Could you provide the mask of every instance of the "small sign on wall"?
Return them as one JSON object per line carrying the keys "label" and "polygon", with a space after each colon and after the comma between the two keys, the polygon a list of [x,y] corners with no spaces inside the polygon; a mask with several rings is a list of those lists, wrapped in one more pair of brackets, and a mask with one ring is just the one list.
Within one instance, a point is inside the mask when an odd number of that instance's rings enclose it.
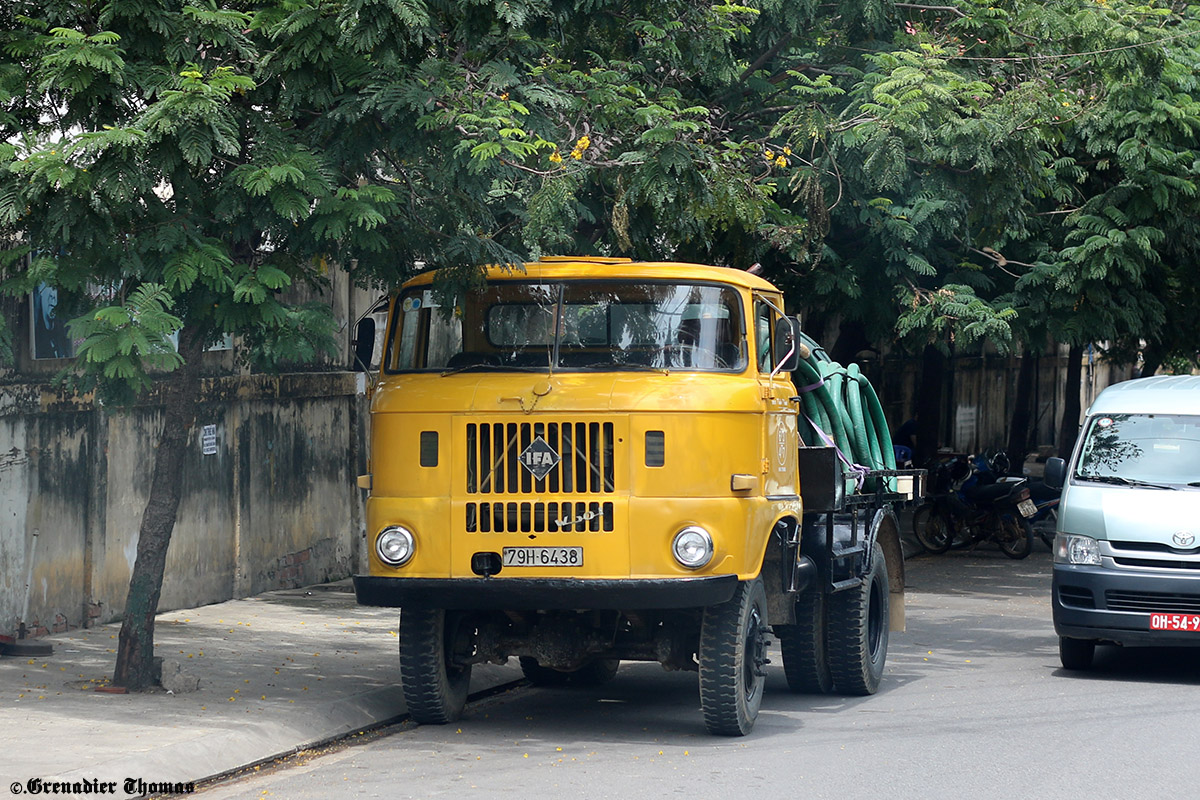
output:
{"label": "small sign on wall", "polygon": [[204,425],[202,428],[202,453],[205,455],[213,455],[217,453],[217,426],[215,425]]}

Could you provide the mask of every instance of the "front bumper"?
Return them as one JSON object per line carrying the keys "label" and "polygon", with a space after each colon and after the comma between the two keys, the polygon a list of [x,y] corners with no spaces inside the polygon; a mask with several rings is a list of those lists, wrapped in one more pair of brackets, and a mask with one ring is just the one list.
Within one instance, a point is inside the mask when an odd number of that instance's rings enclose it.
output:
{"label": "front bumper", "polygon": [[1200,614],[1200,575],[1183,575],[1071,565],[1055,564],[1053,568],[1052,597],[1054,628],[1059,636],[1116,643],[1126,645],[1200,646],[1200,632],[1150,631],[1150,613]]}
{"label": "front bumper", "polygon": [[360,605],[387,607],[424,607],[460,610],[536,610],[567,609],[631,610],[705,607],[725,602],[734,596],[738,582],[737,575],[662,579],[441,578],[399,578],[358,575],[353,580],[357,600]]}

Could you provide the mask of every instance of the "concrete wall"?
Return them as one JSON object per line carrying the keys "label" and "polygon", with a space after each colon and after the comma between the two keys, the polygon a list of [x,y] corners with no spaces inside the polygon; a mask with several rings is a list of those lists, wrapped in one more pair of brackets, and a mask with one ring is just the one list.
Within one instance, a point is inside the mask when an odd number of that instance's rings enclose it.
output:
{"label": "concrete wall", "polygon": [[[364,461],[366,410],[363,377],[352,372],[211,378],[207,380],[183,477],[184,491],[170,547],[160,607],[164,610],[212,603],[269,590],[343,578],[361,568],[362,498],[354,483]],[[162,413],[151,401],[126,412],[110,413],[37,384],[0,385],[0,634],[11,635],[22,618],[31,627],[54,631],[120,618],[136,550],[138,526],[147,497]],[[202,437],[205,425],[216,426],[216,453],[204,454]],[[32,574],[28,614],[24,613],[26,580]]]}

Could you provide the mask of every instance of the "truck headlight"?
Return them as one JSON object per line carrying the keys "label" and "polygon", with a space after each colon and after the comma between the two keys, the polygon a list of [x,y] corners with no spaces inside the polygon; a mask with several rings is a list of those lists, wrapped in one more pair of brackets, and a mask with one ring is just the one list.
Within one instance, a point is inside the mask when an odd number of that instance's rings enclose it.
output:
{"label": "truck headlight", "polygon": [[711,561],[714,551],[712,538],[708,532],[697,526],[688,526],[679,531],[675,536],[672,543],[672,550],[674,557],[679,564],[689,569],[698,569],[706,565]]}
{"label": "truck headlight", "polygon": [[401,566],[411,559],[415,550],[415,540],[413,534],[405,528],[398,526],[390,526],[382,531],[376,541],[376,550],[379,557],[384,563],[393,566]]}
{"label": "truck headlight", "polygon": [[1101,566],[1101,555],[1098,541],[1090,537],[1078,535],[1058,533],[1055,540],[1054,562],[1064,564]]}

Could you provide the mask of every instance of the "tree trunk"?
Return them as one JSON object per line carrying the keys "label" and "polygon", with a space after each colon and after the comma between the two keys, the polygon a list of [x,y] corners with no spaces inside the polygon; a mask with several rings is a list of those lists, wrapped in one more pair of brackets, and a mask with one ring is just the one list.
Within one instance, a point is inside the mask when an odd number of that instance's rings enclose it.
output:
{"label": "tree trunk", "polygon": [[935,457],[939,445],[938,436],[942,402],[943,386],[945,379],[946,357],[935,345],[926,345],[922,358],[922,369],[916,405],[917,432],[916,447],[914,454],[914,465],[923,466]]}
{"label": "tree trunk", "polygon": [[1033,398],[1036,373],[1036,358],[1027,348],[1022,355],[1017,380],[1013,412],[1008,436],[1007,453],[1011,466],[1019,473],[1029,447],[1033,405]]}
{"label": "tree trunk", "polygon": [[1072,345],[1069,350],[1064,390],[1065,394],[1063,414],[1059,431],[1057,451],[1060,457],[1069,458],[1078,436],[1081,411],[1081,397],[1083,345]]}
{"label": "tree trunk", "polygon": [[167,550],[176,519],[182,491],[182,467],[195,414],[196,402],[199,392],[199,364],[202,348],[195,331],[185,328],[180,334],[180,353],[186,362],[166,378],[163,384],[163,426],[155,457],[150,491],[139,529],[136,558],[131,577],[118,644],[113,684],[134,691],[144,690],[155,684],[158,679],[154,665],[154,624],[163,581]]}

